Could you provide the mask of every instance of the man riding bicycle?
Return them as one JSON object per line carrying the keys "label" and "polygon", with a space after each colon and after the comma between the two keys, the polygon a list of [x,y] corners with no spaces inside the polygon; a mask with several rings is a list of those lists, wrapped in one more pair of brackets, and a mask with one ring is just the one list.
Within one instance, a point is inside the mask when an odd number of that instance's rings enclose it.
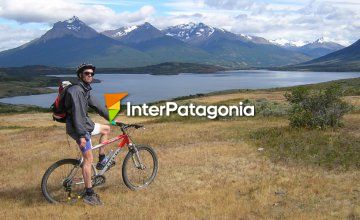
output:
{"label": "man riding bicycle", "polygon": [[[90,83],[93,81],[94,72],[96,68],[91,64],[81,64],[77,69],[78,83],[68,88],[65,98],[65,105],[67,110],[66,131],[78,144],[83,156],[82,172],[85,185],[85,193],[83,198],[84,202],[93,205],[101,205],[102,203],[99,197],[92,188],[91,171],[91,167],[93,160],[91,137],[93,135],[101,134],[100,135],[99,143],[106,141],[110,132],[110,126],[97,123],[95,123],[88,117],[88,107],[93,108],[96,112],[107,120],[109,120],[108,110],[90,93],[91,89]],[[104,148],[99,148],[99,160],[96,167],[99,171],[105,167],[101,162],[105,157]]]}

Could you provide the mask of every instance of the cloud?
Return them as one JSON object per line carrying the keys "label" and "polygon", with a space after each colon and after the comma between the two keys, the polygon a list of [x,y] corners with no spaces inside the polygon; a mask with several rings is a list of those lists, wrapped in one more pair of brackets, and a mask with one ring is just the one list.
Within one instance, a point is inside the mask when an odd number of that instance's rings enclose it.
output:
{"label": "cloud", "polygon": [[[284,38],[290,40],[312,41],[323,36],[334,41],[347,45],[359,39],[360,3],[356,0],[299,0],[295,1],[287,0],[274,1],[252,0],[181,0],[151,1],[152,5],[148,5],[149,1],[86,0],[54,0],[50,1],[40,0],[0,0],[0,17],[19,22],[21,27],[26,27],[31,23],[47,24],[49,28],[57,21],[67,19],[74,15],[78,16],[83,21],[98,31],[102,31],[130,25],[142,23],[146,21],[161,29],[174,25],[191,22],[202,22],[217,27],[223,28],[233,32],[259,36],[269,39]],[[8,36],[8,44],[19,45],[19,43],[30,39],[30,32],[36,32],[27,30],[28,36],[20,35],[14,41]],[[131,5],[132,11],[115,11],[113,5],[123,7]],[[162,10],[157,14],[155,8]],[[19,28],[19,33],[26,28]],[[41,29],[38,33],[44,33]],[[136,5],[137,10],[133,10]],[[16,31],[14,27],[12,31]]]}
{"label": "cloud", "polygon": [[0,25],[0,33],[7,33],[5,34],[1,34],[0,37],[0,51],[1,51],[19,46],[39,37],[46,32],[44,31],[46,30],[40,31],[42,30],[32,30],[21,28],[13,28],[6,25]]}
{"label": "cloud", "polygon": [[89,4],[80,1],[76,2],[67,0],[54,0],[50,1],[44,0],[0,0],[0,17],[16,21],[23,24],[32,22],[39,23],[47,23],[50,25],[58,21],[67,19],[75,15],[77,16],[86,23],[95,27],[101,30],[105,28],[113,27],[113,28],[130,23],[146,21],[151,16],[155,13],[155,8],[150,5],[143,5],[138,11],[132,12],[125,11],[118,13],[106,5],[100,4]]}
{"label": "cloud", "polygon": [[206,5],[220,9],[231,9],[229,10],[236,9],[250,9],[255,3],[254,1],[250,0],[204,0],[204,2]]}
{"label": "cloud", "polygon": [[[192,14],[200,11],[203,16],[200,20],[211,25],[221,27],[237,33],[241,33],[261,36],[269,39],[284,38],[291,40],[295,40],[314,41],[315,39],[323,36],[334,41],[347,45],[359,39],[360,35],[359,29],[355,31],[358,25],[360,18],[360,3],[356,0],[315,0],[311,1],[307,0],[292,1],[288,0],[284,0],[273,2],[269,1],[265,2],[256,0],[202,0],[198,1],[192,0],[184,0],[178,5],[173,2],[172,4],[178,7],[168,14],[178,17],[182,14]],[[187,7],[180,7],[183,5]]]}

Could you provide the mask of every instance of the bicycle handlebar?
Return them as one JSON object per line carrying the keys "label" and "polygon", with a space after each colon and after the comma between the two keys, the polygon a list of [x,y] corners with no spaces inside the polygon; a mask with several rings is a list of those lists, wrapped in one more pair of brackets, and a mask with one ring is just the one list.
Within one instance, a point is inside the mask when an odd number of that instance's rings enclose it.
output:
{"label": "bicycle handlebar", "polygon": [[119,126],[120,128],[125,130],[125,129],[133,127],[136,129],[138,129],[144,127],[143,125],[135,124],[124,124],[126,123],[112,121],[111,124],[114,125]]}

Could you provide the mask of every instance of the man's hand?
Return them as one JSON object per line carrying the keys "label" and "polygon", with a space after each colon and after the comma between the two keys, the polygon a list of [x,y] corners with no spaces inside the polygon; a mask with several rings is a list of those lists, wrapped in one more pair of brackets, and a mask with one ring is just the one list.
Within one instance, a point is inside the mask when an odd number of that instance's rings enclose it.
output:
{"label": "man's hand", "polygon": [[117,125],[117,123],[121,123],[122,122],[118,119],[116,119],[110,122],[112,123],[109,124],[113,125]]}
{"label": "man's hand", "polygon": [[85,137],[81,137],[80,140],[80,147],[83,148],[86,146],[86,141]]}

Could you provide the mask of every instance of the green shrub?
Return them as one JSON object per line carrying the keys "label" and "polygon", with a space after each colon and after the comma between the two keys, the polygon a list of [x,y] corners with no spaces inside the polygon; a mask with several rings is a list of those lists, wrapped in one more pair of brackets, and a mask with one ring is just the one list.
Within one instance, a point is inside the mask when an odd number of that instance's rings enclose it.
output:
{"label": "green shrub", "polygon": [[331,127],[337,127],[341,126],[341,119],[345,113],[351,110],[351,106],[342,100],[343,93],[339,86],[331,86],[324,89],[318,90],[311,90],[305,87],[300,87],[293,89],[291,93],[286,93],[285,96],[291,107],[289,111],[289,115],[290,125],[293,127],[322,128]]}

